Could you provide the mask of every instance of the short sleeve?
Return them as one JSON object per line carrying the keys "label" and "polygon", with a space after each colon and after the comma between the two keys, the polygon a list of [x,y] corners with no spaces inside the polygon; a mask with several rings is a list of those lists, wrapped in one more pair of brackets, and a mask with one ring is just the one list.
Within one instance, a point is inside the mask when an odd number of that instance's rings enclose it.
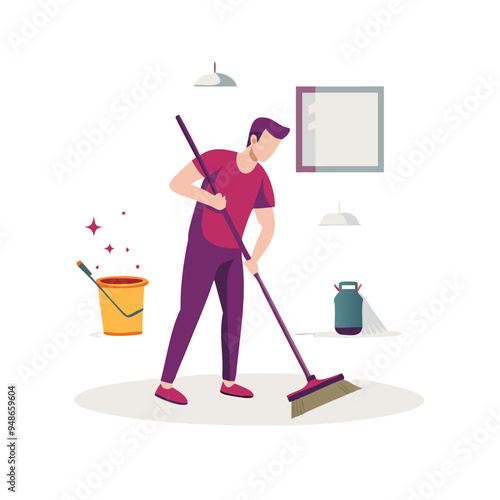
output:
{"label": "short sleeve", "polygon": [[[209,175],[213,173],[220,169],[221,165],[221,150],[212,150],[202,153],[201,158],[208,171]],[[201,175],[204,177],[206,177],[200,164],[196,158],[193,158],[193,163]]]}
{"label": "short sleeve", "polygon": [[273,189],[267,173],[263,169],[263,175],[261,183],[254,205],[254,209],[266,208],[275,207],[275,202]]}

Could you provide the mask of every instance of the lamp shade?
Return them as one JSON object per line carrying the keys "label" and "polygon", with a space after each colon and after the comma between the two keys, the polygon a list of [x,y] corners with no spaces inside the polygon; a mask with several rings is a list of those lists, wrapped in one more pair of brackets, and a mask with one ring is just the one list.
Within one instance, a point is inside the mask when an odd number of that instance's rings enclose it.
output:
{"label": "lamp shade", "polygon": [[216,72],[216,65],[214,62],[214,72],[212,73],[201,76],[195,83],[195,86],[208,87],[212,86],[225,87],[232,86],[236,86],[236,82],[232,78],[225,74],[219,73]]}

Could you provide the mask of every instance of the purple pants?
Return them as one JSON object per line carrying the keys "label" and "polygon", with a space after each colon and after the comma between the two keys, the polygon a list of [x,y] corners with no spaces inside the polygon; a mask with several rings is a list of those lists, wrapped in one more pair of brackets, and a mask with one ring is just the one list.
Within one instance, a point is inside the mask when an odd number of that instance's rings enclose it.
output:
{"label": "purple pants", "polygon": [[181,307],[172,332],[161,379],[164,382],[173,383],[205,304],[214,281],[216,285],[223,313],[222,317],[221,334],[223,367],[222,376],[224,380],[235,381],[236,375],[242,319],[244,282],[241,250],[219,247],[207,241],[201,231],[201,208],[198,203],[191,223],[183,270],[181,293]]}

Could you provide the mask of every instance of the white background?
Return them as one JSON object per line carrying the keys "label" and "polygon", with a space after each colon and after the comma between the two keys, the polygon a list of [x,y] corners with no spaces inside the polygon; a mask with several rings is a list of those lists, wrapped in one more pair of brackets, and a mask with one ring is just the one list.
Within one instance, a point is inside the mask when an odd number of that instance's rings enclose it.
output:
{"label": "white background", "polygon": [[[498,497],[499,435],[492,430],[469,458],[454,451],[455,443],[481,429],[491,411],[498,411],[498,159],[500,86],[459,124],[445,121],[446,111],[473,95],[481,77],[500,82],[498,17],[491,1],[404,1],[384,28],[368,24],[374,35],[348,60],[340,46],[353,40],[388,2],[273,2],[261,0],[180,2],[71,0],[17,50],[12,39],[41,8],[36,1],[2,3],[1,156],[0,207],[1,325],[4,391],[8,382],[18,384],[19,435],[18,498],[76,498],[75,486],[93,471],[92,462],[105,460],[118,449],[125,459],[91,494],[91,498],[203,498],[232,500],[245,491],[250,498],[407,499],[412,488],[434,498]],[[191,204],[169,191],[168,182],[193,157],[173,117],[181,114],[201,152],[212,148],[243,149],[252,119],[266,115],[293,129],[265,167],[275,188],[277,228],[274,241],[259,265],[268,288],[283,290],[282,314],[293,333],[332,330],[334,285],[342,280],[362,281],[364,294],[389,329],[409,332],[413,341],[371,378],[415,391],[425,398],[424,405],[410,412],[380,419],[333,425],[297,427],[214,427],[162,423],[133,451],[120,440],[141,422],[87,411],[72,402],[77,393],[101,385],[159,377],[179,301],[180,280]],[[295,86],[385,86],[385,174],[295,174]],[[144,334],[133,339],[90,336],[101,329],[98,312],[86,303],[97,299],[97,290],[74,264],[81,258],[96,276],[133,273],[150,279],[145,298]],[[370,377],[366,367],[379,361],[392,339],[336,340],[305,337],[298,339],[300,350],[319,377],[343,372],[347,379]],[[298,368],[273,318],[269,318],[242,343],[239,372],[298,373]],[[210,298],[179,375],[220,373],[219,308],[215,292]],[[106,116],[116,127],[78,166],[58,179],[52,167]],[[147,67],[159,67],[169,74],[124,121],[112,108],[113,102],[142,82]],[[398,175],[398,165],[438,126],[448,139],[391,190],[388,173]],[[262,492],[249,484],[253,475],[279,458],[285,440],[304,449]],[[52,342],[50,336],[69,328],[73,322],[81,332],[30,378],[19,375]],[[293,267],[310,263],[319,239],[332,237],[341,246],[293,289],[288,280]],[[337,211],[337,203],[360,219],[361,227],[337,228],[317,227],[324,213]],[[219,71],[236,79],[237,88],[194,88],[195,79],[211,71],[215,60]],[[425,489],[426,474],[436,472],[447,459],[457,468],[436,491]],[[250,275],[246,281],[246,317],[262,298]],[[441,308],[439,299],[448,279],[466,288]],[[415,324],[415,314],[432,302],[439,311],[430,322]],[[94,218],[102,227],[94,238],[85,227]],[[257,233],[253,219],[244,238],[251,245]],[[102,249],[110,243],[116,248],[111,254]]]}

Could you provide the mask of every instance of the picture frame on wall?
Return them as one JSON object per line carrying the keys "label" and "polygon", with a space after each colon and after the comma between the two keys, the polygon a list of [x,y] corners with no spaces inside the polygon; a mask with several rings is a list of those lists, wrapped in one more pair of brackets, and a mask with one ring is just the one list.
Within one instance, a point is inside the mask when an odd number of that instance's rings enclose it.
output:
{"label": "picture frame on wall", "polygon": [[369,87],[337,87],[296,87],[296,172],[384,172],[384,87],[377,86]]}

